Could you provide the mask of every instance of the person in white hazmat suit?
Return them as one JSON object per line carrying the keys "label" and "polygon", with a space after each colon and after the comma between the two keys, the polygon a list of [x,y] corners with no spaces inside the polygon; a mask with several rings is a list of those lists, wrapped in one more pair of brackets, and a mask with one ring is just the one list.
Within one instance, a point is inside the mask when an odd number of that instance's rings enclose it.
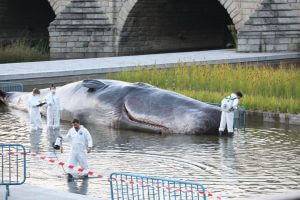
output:
{"label": "person in white hazmat suit", "polygon": [[63,140],[70,141],[71,143],[71,151],[69,157],[69,166],[74,166],[74,169],[72,169],[68,168],[68,179],[72,179],[74,174],[78,170],[74,170],[77,165],[79,164],[79,165],[84,171],[80,173],[82,176],[87,177],[88,169],[87,157],[87,153],[91,153],[93,144],[92,138],[88,130],[81,125],[78,119],[73,119],[72,123],[73,127],[68,131],[67,135],[62,137]]}
{"label": "person in white hazmat suit", "polygon": [[52,84],[51,83],[50,90],[50,94],[47,95],[45,99],[45,100],[47,104],[47,125],[48,129],[59,129],[60,125],[60,110],[61,112],[60,100],[58,96],[56,94],[56,87]]}
{"label": "person in white hazmat suit", "polygon": [[243,95],[240,91],[231,94],[231,95],[224,98],[221,103],[221,107],[222,111],[220,124],[219,131],[220,136],[222,136],[227,124],[227,130],[229,135],[232,136],[234,132],[233,128],[234,124],[234,110],[238,109],[238,107],[239,99],[243,97]]}
{"label": "person in white hazmat suit", "polygon": [[34,87],[32,94],[33,95],[29,97],[28,106],[29,118],[30,116],[31,129],[34,130],[42,129],[42,123],[40,111],[40,107],[45,104],[47,103],[43,102],[42,101],[40,97],[40,93],[39,89],[35,88]]}

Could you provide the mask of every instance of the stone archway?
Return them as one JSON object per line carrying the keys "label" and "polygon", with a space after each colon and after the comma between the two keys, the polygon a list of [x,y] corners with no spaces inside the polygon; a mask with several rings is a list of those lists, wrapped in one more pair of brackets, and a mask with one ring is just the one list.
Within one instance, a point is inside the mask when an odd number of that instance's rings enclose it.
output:
{"label": "stone archway", "polygon": [[[231,33],[228,33],[226,25],[233,24],[231,17],[226,10],[218,0],[201,1],[191,0],[187,3],[186,1],[175,1],[171,0],[155,1],[148,2],[144,0],[128,0],[123,6],[119,13],[118,19],[116,23],[116,28],[118,32],[117,37],[118,55],[142,54],[149,53],[180,51],[186,51],[206,49],[226,48],[227,43],[232,43]],[[234,19],[238,14],[235,10],[235,3],[228,4],[230,5],[225,4],[230,12]]]}
{"label": "stone archway", "polygon": [[2,14],[0,18],[1,23],[0,24],[1,31],[0,36],[0,41],[5,43],[9,43],[10,41],[24,38],[34,41],[32,42],[43,40],[47,43],[49,36],[49,34],[47,29],[51,21],[53,21],[55,17],[55,13],[47,0],[28,0],[24,1],[14,0],[0,0],[0,10],[2,7]]}

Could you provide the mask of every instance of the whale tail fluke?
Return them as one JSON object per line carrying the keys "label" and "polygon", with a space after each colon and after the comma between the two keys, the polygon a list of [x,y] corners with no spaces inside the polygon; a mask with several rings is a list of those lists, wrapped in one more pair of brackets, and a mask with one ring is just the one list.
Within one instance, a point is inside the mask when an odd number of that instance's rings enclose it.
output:
{"label": "whale tail fluke", "polygon": [[4,100],[7,95],[7,93],[1,90],[0,91],[0,105],[3,104],[5,105],[5,101]]}

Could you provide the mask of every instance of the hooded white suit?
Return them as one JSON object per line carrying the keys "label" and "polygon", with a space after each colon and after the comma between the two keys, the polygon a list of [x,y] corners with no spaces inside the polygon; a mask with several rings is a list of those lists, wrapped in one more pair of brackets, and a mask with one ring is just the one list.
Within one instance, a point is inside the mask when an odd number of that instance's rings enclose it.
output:
{"label": "hooded white suit", "polygon": [[219,131],[223,132],[225,129],[225,128],[227,124],[227,129],[228,133],[233,133],[234,117],[234,110],[238,109],[238,107],[239,99],[238,99],[236,94],[232,93],[230,96],[230,99],[232,99],[232,106],[233,110],[229,111],[222,111],[221,117],[220,128],[219,126]]}
{"label": "hooded white suit", "polygon": [[[84,171],[82,174],[83,175],[87,174],[88,170],[87,155],[87,147],[91,147],[93,146],[93,142],[90,134],[88,130],[81,125],[79,130],[77,132],[74,127],[69,130],[66,136],[63,137],[63,140],[66,140],[71,142],[71,152],[69,158],[69,165],[73,165],[74,167],[78,165],[79,163],[80,167],[84,169]],[[69,173],[74,174],[72,169],[69,169]]]}
{"label": "hooded white suit", "polygon": [[47,95],[45,99],[47,104],[47,127],[50,128],[59,128],[60,124],[60,111],[61,109],[59,97],[57,95],[50,93],[51,94]]}
{"label": "hooded white suit", "polygon": [[41,100],[39,96],[35,96],[31,95],[33,96],[29,97],[28,105],[28,109],[30,118],[31,128],[35,130],[40,129],[42,129],[42,122],[41,118],[40,109],[38,106],[41,102]]}

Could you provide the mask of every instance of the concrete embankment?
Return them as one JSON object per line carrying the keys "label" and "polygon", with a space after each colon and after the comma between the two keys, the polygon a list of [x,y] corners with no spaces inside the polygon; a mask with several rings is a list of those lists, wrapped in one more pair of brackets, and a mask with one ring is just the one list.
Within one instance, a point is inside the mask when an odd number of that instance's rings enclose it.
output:
{"label": "concrete embankment", "polygon": [[281,123],[292,125],[300,125],[300,114],[279,113],[267,112],[255,111],[247,110],[247,118],[255,119],[255,120],[268,122]]}
{"label": "concrete embankment", "polygon": [[[9,200],[87,200],[85,199],[92,200],[103,200],[103,199],[91,196],[89,196],[77,194],[55,190],[48,189],[35,186],[31,186],[27,184],[23,184],[25,185],[10,186],[10,193]],[[0,188],[1,194],[2,199],[5,199],[5,186],[1,186]]]}

